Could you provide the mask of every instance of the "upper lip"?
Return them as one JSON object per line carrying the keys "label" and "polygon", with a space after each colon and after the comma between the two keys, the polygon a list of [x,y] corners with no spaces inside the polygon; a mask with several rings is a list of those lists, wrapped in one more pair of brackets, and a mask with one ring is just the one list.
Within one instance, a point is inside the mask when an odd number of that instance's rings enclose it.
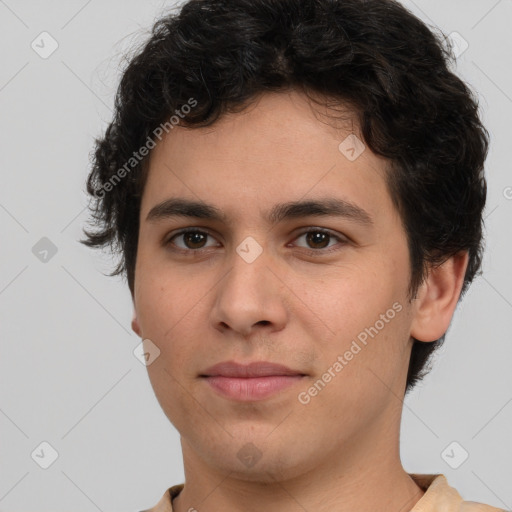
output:
{"label": "upper lip", "polygon": [[218,376],[238,378],[246,378],[272,376],[277,376],[304,375],[306,374],[279,364],[264,361],[252,362],[248,364],[241,364],[230,361],[225,361],[210,367],[200,374],[201,377],[209,377]]}

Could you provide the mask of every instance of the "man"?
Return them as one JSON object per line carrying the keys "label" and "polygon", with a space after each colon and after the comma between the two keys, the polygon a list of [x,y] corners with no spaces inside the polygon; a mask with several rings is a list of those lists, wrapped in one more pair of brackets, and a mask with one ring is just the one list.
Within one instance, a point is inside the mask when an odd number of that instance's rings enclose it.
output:
{"label": "man", "polygon": [[407,474],[399,457],[399,431],[404,394],[424,376],[427,359],[443,341],[458,300],[480,268],[482,248],[482,215],[486,192],[483,170],[489,138],[479,119],[477,104],[464,83],[448,69],[448,54],[427,27],[394,0],[190,0],[179,13],[157,21],[149,41],[124,71],[117,97],[115,118],[98,144],[88,186],[99,231],[86,233],[88,246],[117,245],[123,256],[115,272],[125,272],[134,303],[133,329],[143,340],[150,380],[164,412],[181,435],[186,482],[168,489],[152,511],[340,511],[497,511],[495,507],[464,501],[443,475]]}

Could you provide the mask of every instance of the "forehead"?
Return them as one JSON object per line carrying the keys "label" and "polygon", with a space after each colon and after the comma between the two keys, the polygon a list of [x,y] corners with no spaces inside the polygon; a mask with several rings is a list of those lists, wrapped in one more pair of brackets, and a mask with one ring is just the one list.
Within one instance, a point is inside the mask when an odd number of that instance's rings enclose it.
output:
{"label": "forehead", "polygon": [[265,94],[240,113],[226,114],[209,127],[196,128],[174,127],[152,151],[147,180],[142,201],[141,216],[145,217],[155,204],[171,197],[183,197],[213,204],[226,211],[249,210],[268,211],[274,204],[334,195],[375,213],[392,206],[385,182],[387,161],[365,147],[358,132],[356,118],[348,109],[332,111],[313,103],[301,93],[293,92]]}

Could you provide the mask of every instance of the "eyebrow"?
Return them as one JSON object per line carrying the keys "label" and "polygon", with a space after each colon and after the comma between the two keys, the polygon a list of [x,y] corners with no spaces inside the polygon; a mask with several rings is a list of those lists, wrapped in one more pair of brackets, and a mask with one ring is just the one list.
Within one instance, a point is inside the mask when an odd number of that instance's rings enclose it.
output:
{"label": "eyebrow", "polygon": [[[352,202],[336,198],[327,198],[312,200],[300,200],[274,205],[265,216],[270,223],[277,223],[287,219],[294,219],[311,216],[333,216],[345,218],[363,225],[369,226],[373,225],[373,220],[369,213]],[[146,222],[155,222],[176,217],[184,217],[217,221],[226,223],[227,219],[225,214],[218,208],[205,202],[179,198],[169,198],[154,206],[149,212],[146,218]]]}
{"label": "eyebrow", "polygon": [[336,198],[327,198],[314,200],[296,201],[275,205],[271,210],[267,218],[272,223],[277,223],[286,219],[292,219],[313,216],[331,216],[342,217],[355,222],[368,226],[373,224],[373,220],[369,213],[360,207],[349,201]]}

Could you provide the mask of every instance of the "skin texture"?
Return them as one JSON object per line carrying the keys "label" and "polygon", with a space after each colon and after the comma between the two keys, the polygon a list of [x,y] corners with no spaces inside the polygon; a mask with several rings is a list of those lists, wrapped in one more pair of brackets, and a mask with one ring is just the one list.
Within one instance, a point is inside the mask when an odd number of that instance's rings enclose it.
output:
{"label": "skin texture", "polygon": [[[302,93],[292,91],[265,94],[242,113],[227,114],[210,127],[189,129],[176,127],[153,150],[141,207],[132,328],[142,339],[150,339],[162,353],[148,368],[150,380],[162,409],[181,435],[186,481],[185,489],[174,501],[174,510],[223,511],[340,511],[409,510],[424,494],[402,468],[399,453],[399,430],[412,337],[429,342],[446,332],[458,298],[467,261],[465,252],[455,256],[431,271],[412,302],[407,299],[410,271],[406,234],[385,184],[386,161],[366,149],[353,163],[337,147],[356,127],[355,122],[329,123]],[[306,375],[298,383],[264,400],[241,403],[219,396],[199,375],[209,366],[224,361],[268,361],[283,364]],[[368,225],[338,216],[308,216],[270,223],[265,214],[277,203],[328,198],[347,200],[365,210],[374,222]],[[225,214],[224,222],[180,217],[145,221],[150,208],[169,198],[183,198],[212,204]],[[309,389],[349,348],[360,333],[370,327],[398,303],[401,308],[347,363],[306,405],[297,396]],[[180,228],[197,227],[207,233],[203,249],[188,248],[184,236],[172,238]],[[235,250],[249,236],[264,250],[252,263],[247,263]],[[303,232],[309,228],[324,228],[334,235],[324,244],[316,244]],[[239,459],[240,451],[252,450],[261,457],[250,467]]]}

